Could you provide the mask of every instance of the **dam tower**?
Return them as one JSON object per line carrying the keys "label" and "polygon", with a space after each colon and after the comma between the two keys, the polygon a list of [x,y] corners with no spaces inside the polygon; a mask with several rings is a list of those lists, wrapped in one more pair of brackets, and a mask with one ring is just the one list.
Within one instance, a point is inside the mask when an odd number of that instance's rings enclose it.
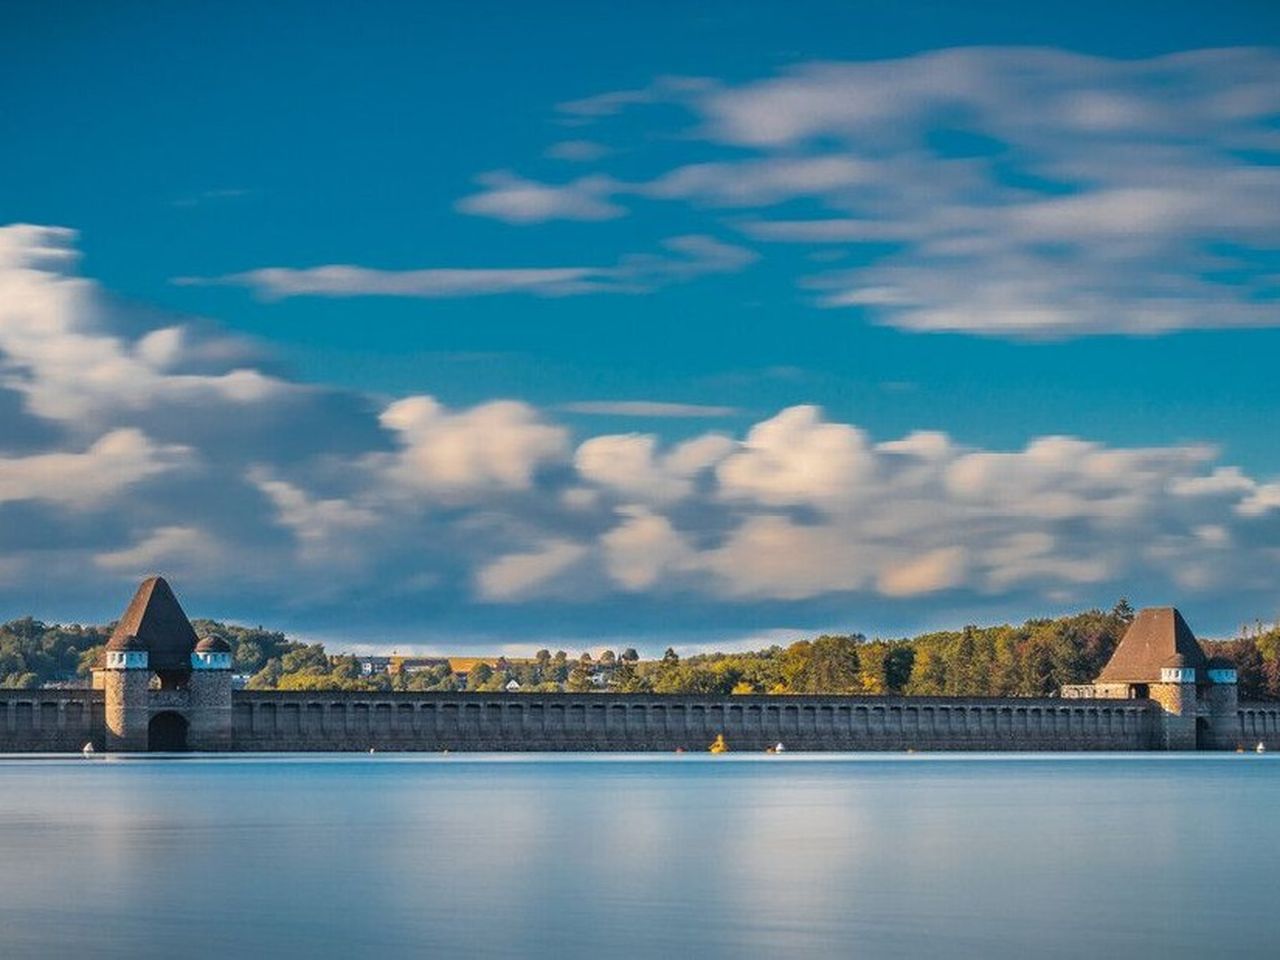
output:
{"label": "dam tower", "polygon": [[1151,699],[1159,708],[1158,742],[1152,745],[1161,750],[1227,749],[1239,745],[1237,673],[1233,664],[1225,659],[1208,657],[1178,609],[1171,607],[1151,607],[1138,612],[1104,668],[1092,685],[1073,689],[1068,695],[1116,699]]}
{"label": "dam tower", "polygon": [[162,577],[151,577],[141,584],[108,641],[101,670],[95,671],[95,684],[104,691],[105,748],[119,752],[203,750],[229,750],[232,732],[231,648],[222,638],[199,639],[168,583]]}

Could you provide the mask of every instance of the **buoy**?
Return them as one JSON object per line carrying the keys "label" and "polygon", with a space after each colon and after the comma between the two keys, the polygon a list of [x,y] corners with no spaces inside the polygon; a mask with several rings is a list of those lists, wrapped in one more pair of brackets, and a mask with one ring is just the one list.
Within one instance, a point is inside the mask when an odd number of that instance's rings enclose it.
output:
{"label": "buoy", "polygon": [[684,747],[680,746],[675,749],[675,754],[684,754],[686,751]]}
{"label": "buoy", "polygon": [[1256,753],[1262,754],[1266,752],[1266,748],[1263,742],[1259,741],[1255,748]]}
{"label": "buoy", "polygon": [[87,758],[92,757],[96,752],[92,742],[87,742],[82,749],[83,756]]}
{"label": "buoy", "polygon": [[773,749],[775,753],[781,753],[785,752],[785,748],[782,742],[778,742]]}
{"label": "buoy", "polygon": [[710,753],[717,754],[729,752],[729,748],[724,738],[723,734],[717,734],[716,738],[708,748]]}

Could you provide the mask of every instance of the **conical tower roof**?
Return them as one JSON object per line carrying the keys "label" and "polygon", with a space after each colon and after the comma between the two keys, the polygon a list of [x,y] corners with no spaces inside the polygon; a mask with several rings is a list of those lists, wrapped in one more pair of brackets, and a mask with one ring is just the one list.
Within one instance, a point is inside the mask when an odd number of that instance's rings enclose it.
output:
{"label": "conical tower roof", "polygon": [[150,577],[141,584],[117,625],[107,645],[108,649],[124,649],[122,645],[134,637],[148,651],[150,668],[154,670],[190,670],[190,656],[197,642],[195,631],[167,582],[161,577]]}
{"label": "conical tower roof", "polygon": [[1107,664],[1097,678],[1101,682],[1138,683],[1160,682],[1161,668],[1180,658],[1180,665],[1196,669],[1198,675],[1207,668],[1207,659],[1197,639],[1177,609],[1172,607],[1143,608],[1133,620]]}

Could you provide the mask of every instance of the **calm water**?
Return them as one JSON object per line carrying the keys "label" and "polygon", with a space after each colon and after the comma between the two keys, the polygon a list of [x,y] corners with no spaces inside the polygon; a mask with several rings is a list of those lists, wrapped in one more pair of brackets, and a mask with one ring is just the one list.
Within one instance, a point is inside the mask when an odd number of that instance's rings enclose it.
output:
{"label": "calm water", "polygon": [[1272,957],[1280,953],[1275,871],[1280,863],[1280,756],[982,757],[967,756],[305,757],[104,760],[0,759],[0,956],[15,957],[231,956],[702,957],[1063,957],[1097,956]]}

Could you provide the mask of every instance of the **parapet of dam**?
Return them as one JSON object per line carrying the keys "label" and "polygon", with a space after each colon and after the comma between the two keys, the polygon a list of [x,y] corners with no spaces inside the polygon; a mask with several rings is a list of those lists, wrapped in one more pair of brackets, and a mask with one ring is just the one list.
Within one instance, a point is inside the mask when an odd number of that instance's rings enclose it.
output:
{"label": "parapet of dam", "polygon": [[1117,751],[1280,748],[1280,703],[1238,703],[1233,666],[1207,657],[1183,619],[1173,607],[1141,610],[1095,684],[1065,688],[1056,698],[985,698],[772,695],[547,694],[446,692],[232,691],[231,655],[223,640],[198,640],[167,582],[153,577],[141,586],[109,642],[94,689],[0,690],[0,752],[77,752],[87,743],[111,752],[180,751],[648,751],[701,750],[721,734],[733,750],[763,750],[781,741],[792,751]]}

